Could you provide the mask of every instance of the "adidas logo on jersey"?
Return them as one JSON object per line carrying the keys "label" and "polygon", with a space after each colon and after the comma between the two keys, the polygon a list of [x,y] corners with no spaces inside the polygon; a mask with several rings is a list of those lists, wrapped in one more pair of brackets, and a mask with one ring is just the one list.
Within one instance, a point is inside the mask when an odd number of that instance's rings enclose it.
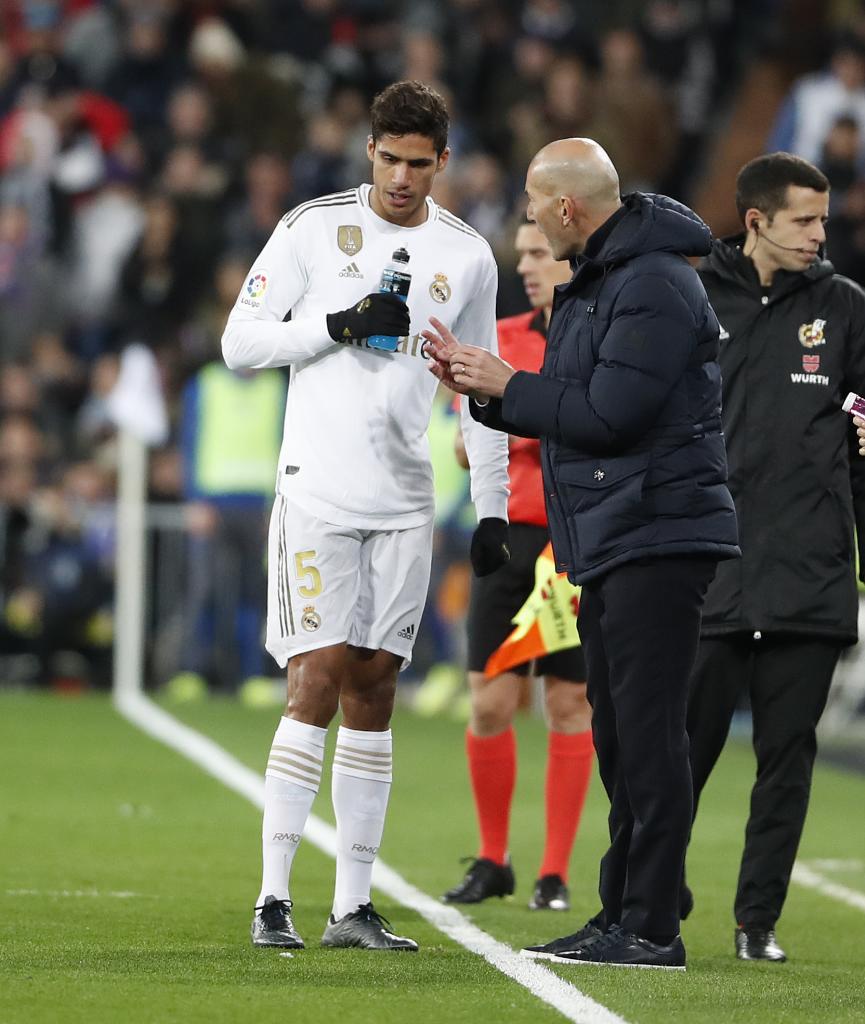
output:
{"label": "adidas logo on jersey", "polygon": [[403,629],[397,631],[397,636],[409,640],[414,640],[415,634],[415,625],[411,624]]}
{"label": "adidas logo on jersey", "polygon": [[360,272],[356,263],[352,262],[341,271],[338,276],[342,278],[352,278],[361,279],[365,276]]}

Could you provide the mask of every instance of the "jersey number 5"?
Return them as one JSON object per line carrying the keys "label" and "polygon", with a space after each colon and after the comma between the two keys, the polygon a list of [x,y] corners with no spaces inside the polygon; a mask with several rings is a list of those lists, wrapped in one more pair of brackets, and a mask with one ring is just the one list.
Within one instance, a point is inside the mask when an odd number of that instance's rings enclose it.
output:
{"label": "jersey number 5", "polygon": [[[313,550],[296,552],[294,556],[295,564],[295,574],[299,583],[298,592],[302,598],[312,598],[320,594],[323,588],[321,575],[317,567],[308,561],[314,559],[317,553]],[[306,583],[300,583],[303,579]]]}

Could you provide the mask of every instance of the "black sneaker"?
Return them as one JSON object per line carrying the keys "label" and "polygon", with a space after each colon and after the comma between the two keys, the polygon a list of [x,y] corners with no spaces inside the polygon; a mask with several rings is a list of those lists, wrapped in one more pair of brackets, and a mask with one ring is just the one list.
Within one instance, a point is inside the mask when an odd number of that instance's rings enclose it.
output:
{"label": "black sneaker", "polygon": [[777,962],[785,962],[787,958],[785,953],[778,944],[773,930],[746,926],[737,926],[735,933],[735,943],[736,955],[738,959],[748,961],[759,960]]}
{"label": "black sneaker", "polygon": [[511,864],[500,865],[486,858],[476,858],[473,862],[461,882],[442,896],[441,901],[445,903],[474,904],[494,896],[501,897],[513,895],[515,887],[515,877]]}
{"label": "black sneaker", "polygon": [[684,971],[686,967],[686,953],[681,939],[678,935],[670,945],[661,945],[623,930],[619,925],[613,925],[606,933],[587,940],[579,947],[547,958],[556,963],[591,964],[609,966],[647,968]]}
{"label": "black sneaker", "polygon": [[251,928],[252,945],[263,947],[279,947],[293,949],[304,949],[303,941],[295,929],[291,915],[292,904],[290,900],[278,899],[272,895],[265,897],[264,905],[255,907]]}
{"label": "black sneaker", "polygon": [[587,941],[598,938],[604,934],[598,923],[597,918],[593,918],[575,933],[555,939],[545,944],[525,947],[521,950],[521,956],[532,959],[552,960],[562,953],[581,948]]}
{"label": "black sneaker", "polygon": [[374,950],[385,950],[418,952],[418,943],[409,938],[397,936],[390,931],[390,922],[375,910],[371,902],[359,907],[357,911],[345,915],[337,922],[331,914],[320,944],[325,947],[342,948],[353,947]]}
{"label": "black sneaker", "polygon": [[569,891],[562,878],[558,875],[553,874],[543,876],[536,881],[532,898],[528,905],[530,910],[547,909],[557,911],[565,911],[570,909],[569,896]]}

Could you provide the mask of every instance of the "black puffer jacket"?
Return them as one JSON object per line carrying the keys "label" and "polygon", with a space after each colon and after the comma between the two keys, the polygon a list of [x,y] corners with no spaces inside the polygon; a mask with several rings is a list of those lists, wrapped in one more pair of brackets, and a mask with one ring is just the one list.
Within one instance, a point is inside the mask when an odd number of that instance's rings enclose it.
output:
{"label": "black puffer jacket", "polygon": [[738,554],[734,507],[726,483],[726,457],[720,426],[720,377],[717,363],[718,325],[696,273],[684,257],[708,253],[712,241],[708,228],[692,211],[666,197],[636,193],[624,198],[624,207],[592,236],[570,282],[557,288],[542,374],[519,372],[510,379],[502,399],[480,409],[471,402],[473,414],[487,424],[517,434],[541,438],[548,518],[557,567],[580,584],[628,561],[655,555],[702,554],[724,559]]}
{"label": "black puffer jacket", "polygon": [[721,566],[709,590],[703,614],[703,635],[759,631],[818,635],[854,642],[858,607],[854,564],[854,510],[860,545],[865,537],[865,461],[856,453],[855,430],[840,406],[847,392],[865,390],[865,296],[859,286],[833,273],[832,265],[824,259],[802,273],[777,272],[770,290],[763,292],[753,263],[741,254],[741,238],[717,242],[699,272],[722,326],[720,360],[723,377],[723,421],[727,444],[731,489],[737,506],[743,559]]}

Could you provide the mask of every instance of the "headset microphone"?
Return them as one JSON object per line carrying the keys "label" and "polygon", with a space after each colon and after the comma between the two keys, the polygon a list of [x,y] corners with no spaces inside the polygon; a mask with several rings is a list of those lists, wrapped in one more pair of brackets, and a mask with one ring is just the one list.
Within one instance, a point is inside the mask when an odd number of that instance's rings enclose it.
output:
{"label": "headset microphone", "polygon": [[761,233],[759,227],[759,222],[754,222],[753,229],[759,238],[762,238],[777,248],[785,251],[803,253],[801,252],[807,251],[799,247],[788,247],[776,242],[764,233]]}

